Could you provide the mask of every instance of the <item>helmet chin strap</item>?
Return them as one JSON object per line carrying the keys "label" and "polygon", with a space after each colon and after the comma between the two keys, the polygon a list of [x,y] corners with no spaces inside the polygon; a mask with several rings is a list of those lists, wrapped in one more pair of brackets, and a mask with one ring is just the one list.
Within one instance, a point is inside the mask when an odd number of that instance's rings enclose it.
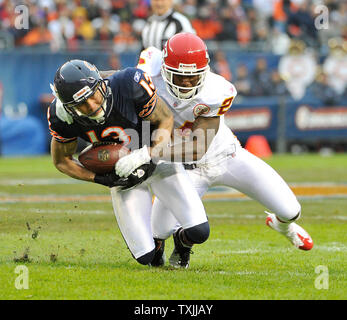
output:
{"label": "helmet chin strap", "polygon": [[102,103],[98,109],[90,115],[83,114],[83,113],[76,109],[75,111],[77,115],[77,116],[87,118],[99,124],[103,124],[104,123],[106,118],[107,102],[107,97],[111,94],[111,90],[106,84],[106,92],[105,92],[100,88],[98,88],[104,98],[104,99]]}
{"label": "helmet chin strap", "polygon": [[78,110],[75,110],[77,116],[87,118],[91,120],[95,121],[100,124],[102,124],[105,120],[105,116],[107,104],[107,99],[104,99],[104,101],[100,107],[93,113],[97,113],[97,114],[93,116],[89,116],[84,114]]}
{"label": "helmet chin strap", "polygon": [[101,110],[97,115],[93,116],[89,116],[89,117],[91,120],[95,120],[96,122],[101,123],[105,120],[105,112],[107,105],[107,99],[104,99],[104,101],[102,105],[101,106]]}

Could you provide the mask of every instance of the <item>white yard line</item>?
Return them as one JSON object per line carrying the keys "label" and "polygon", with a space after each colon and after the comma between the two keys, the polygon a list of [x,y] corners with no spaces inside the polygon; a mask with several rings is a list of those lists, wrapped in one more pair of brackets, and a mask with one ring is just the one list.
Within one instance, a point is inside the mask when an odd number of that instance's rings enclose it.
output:
{"label": "white yard line", "polygon": [[0,186],[5,186],[26,185],[60,185],[71,184],[75,184],[88,183],[86,182],[75,179],[69,178],[34,178],[32,179],[0,179]]}
{"label": "white yard line", "polygon": [[[35,213],[45,214],[47,213],[68,214],[113,214],[113,210],[112,209],[108,210],[91,210],[85,209],[87,210],[75,209],[64,210],[62,209],[38,209],[30,208],[25,210],[26,212]],[[23,208],[16,208],[10,207],[12,208],[6,207],[0,207],[0,212],[9,212],[7,211],[16,212],[23,212]]]}
{"label": "white yard line", "polygon": [[[99,210],[79,209],[49,209],[27,208],[25,212],[38,213],[55,213],[62,214],[60,213],[75,214],[108,214],[112,213],[112,208],[109,210],[103,210],[97,209]],[[238,214],[228,213],[216,214],[207,212],[208,217],[211,219],[229,219],[233,220],[235,219],[248,220],[252,220],[256,219],[261,220],[265,219],[266,215],[265,213],[260,212],[256,214]],[[325,216],[320,215],[316,216],[310,216],[309,219],[318,220],[322,220],[329,219],[336,220],[347,221],[347,216],[341,215],[329,215]],[[24,208],[16,208],[13,204],[15,203],[8,203],[11,205],[6,207],[4,206],[0,206],[0,212],[22,212]],[[45,203],[45,201],[42,202]]]}
{"label": "white yard line", "polygon": [[111,201],[111,198],[109,194],[101,195],[94,194],[80,195],[72,194],[74,195],[68,194],[49,194],[45,195],[41,194],[19,194],[13,195],[6,193],[0,193],[0,205],[6,203],[49,203],[62,203],[77,202],[75,203],[84,202],[102,202]]}
{"label": "white yard line", "polygon": [[[236,250],[226,250],[218,251],[219,254],[226,254],[224,255],[233,254],[245,254],[268,253],[274,252],[279,253],[286,253],[298,250],[294,246],[290,246],[288,243],[288,247],[284,247],[280,248],[278,247],[269,249],[261,248],[244,249]],[[337,242],[325,242],[324,245],[315,244],[312,250],[324,251],[333,252],[347,252],[347,245],[343,243]],[[209,239],[208,242],[212,242],[221,243],[224,245],[229,243],[230,246],[241,246],[242,240],[222,239],[216,238],[214,239]],[[286,244],[286,242],[283,243]]]}

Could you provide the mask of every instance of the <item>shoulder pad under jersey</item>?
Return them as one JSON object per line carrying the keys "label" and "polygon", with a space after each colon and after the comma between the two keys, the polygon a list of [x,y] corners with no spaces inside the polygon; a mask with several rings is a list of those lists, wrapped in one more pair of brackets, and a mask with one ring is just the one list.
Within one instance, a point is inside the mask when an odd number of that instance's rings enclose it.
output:
{"label": "shoulder pad under jersey", "polygon": [[138,116],[142,118],[149,116],[154,110],[157,100],[157,96],[156,89],[151,78],[147,73],[140,69],[131,67],[118,72],[107,79],[110,81],[110,86],[116,100],[114,107],[118,109],[121,113],[126,114],[133,111],[129,105],[133,105]]}
{"label": "shoulder pad under jersey", "polygon": [[150,47],[142,51],[138,62],[137,68],[141,69],[146,72],[146,73],[152,77],[159,75],[160,73],[162,62],[162,52],[158,49],[154,47]]}
{"label": "shoulder pad under jersey", "polygon": [[228,111],[233,101],[237,94],[237,92],[233,84],[228,81],[223,77],[211,72],[209,72],[206,77],[206,81],[204,86],[200,94],[198,95],[197,100],[201,105],[200,107],[195,106],[194,115],[195,117],[200,116],[209,117],[220,116]]}
{"label": "shoulder pad under jersey", "polygon": [[49,130],[51,135],[56,141],[64,143],[73,141],[77,139],[77,135],[74,129],[72,124],[73,122],[71,117],[62,111],[62,109],[65,111],[62,106],[61,102],[56,98],[51,104],[47,111],[47,118],[49,126]]}

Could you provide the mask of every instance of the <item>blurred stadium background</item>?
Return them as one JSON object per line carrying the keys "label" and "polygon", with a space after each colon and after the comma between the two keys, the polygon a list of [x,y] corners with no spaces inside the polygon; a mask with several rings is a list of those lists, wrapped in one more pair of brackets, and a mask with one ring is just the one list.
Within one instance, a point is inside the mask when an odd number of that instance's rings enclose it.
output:
{"label": "blurred stadium background", "polygon": [[[227,122],[244,145],[251,135],[265,136],[273,151],[298,153],[308,151],[335,152],[346,152],[347,143],[347,2],[339,0],[177,0],[174,7],[189,18],[198,35],[205,40],[211,53],[211,65],[212,69],[234,83],[238,91],[238,96],[226,117]],[[70,0],[0,0],[0,133],[1,155],[8,156],[48,154],[50,137],[47,129],[46,110],[52,98],[49,86],[59,65],[69,59],[78,58],[89,60],[102,70],[123,68],[136,65],[141,46],[141,31],[147,18],[150,14],[150,0]],[[26,22],[20,20],[23,9],[23,4],[30,14],[27,29],[19,29],[18,24]]]}

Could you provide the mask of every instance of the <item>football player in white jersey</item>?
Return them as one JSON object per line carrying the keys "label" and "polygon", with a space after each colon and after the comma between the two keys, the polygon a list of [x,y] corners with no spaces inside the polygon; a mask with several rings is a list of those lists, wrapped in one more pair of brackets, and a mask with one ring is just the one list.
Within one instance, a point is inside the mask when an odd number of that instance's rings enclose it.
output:
{"label": "football player in white jersey", "polygon": [[[167,42],[162,52],[152,47],[148,48],[141,53],[137,67],[143,70],[151,76],[160,96],[170,108],[174,116],[175,139],[179,135],[192,137],[189,147],[182,151],[179,161],[185,162],[185,168],[201,198],[209,187],[220,185],[232,187],[264,205],[269,211],[265,222],[268,226],[287,237],[293,245],[302,250],[310,250],[313,246],[313,242],[310,236],[304,229],[294,222],[300,217],[301,207],[294,194],[278,173],[263,161],[249,152],[241,146],[236,137],[224,122],[224,115],[230,107],[237,93],[235,87],[222,77],[209,70],[209,57],[206,45],[198,36],[188,33],[179,33],[170,38]],[[162,251],[164,257],[164,241],[173,233],[175,248],[169,260],[171,265],[185,268],[189,266],[190,254],[192,245],[182,244],[181,228],[171,211],[157,197],[153,203],[152,222],[153,235],[162,246]]]}

